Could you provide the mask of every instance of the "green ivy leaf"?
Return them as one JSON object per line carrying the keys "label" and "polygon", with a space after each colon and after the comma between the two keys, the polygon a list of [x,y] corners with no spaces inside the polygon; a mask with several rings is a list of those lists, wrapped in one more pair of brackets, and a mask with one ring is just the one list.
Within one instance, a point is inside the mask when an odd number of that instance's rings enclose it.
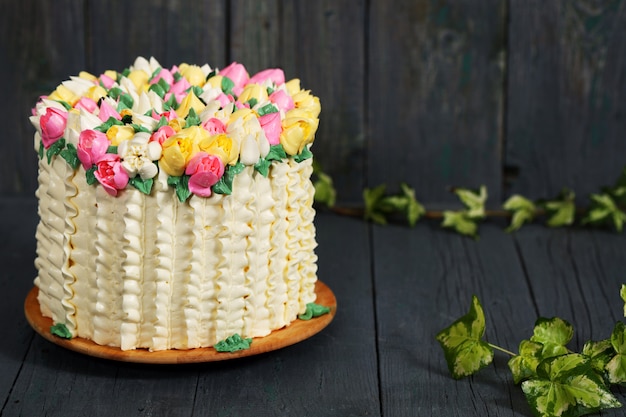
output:
{"label": "green ivy leaf", "polygon": [[330,313],[330,308],[325,306],[320,305],[315,303],[306,303],[306,309],[304,313],[297,316],[301,320],[310,320],[311,318],[318,317],[322,315]]}
{"label": "green ivy leaf", "polygon": [[626,221],[626,214],[618,208],[617,204],[609,194],[603,193],[605,194],[590,194],[591,204],[586,216],[582,220],[582,224],[587,224],[598,225],[607,223],[611,223],[617,232],[621,232],[625,221]]}
{"label": "green ivy leaf", "polygon": [[50,327],[50,333],[59,337],[67,339],[71,339],[72,338],[72,334],[71,333],[63,323],[58,323]]}
{"label": "green ivy leaf", "polygon": [[523,224],[532,222],[536,213],[536,208],[534,203],[521,195],[513,195],[505,201],[503,205],[504,209],[512,213],[511,222],[506,231],[510,233],[519,230]]}
{"label": "green ivy leaf", "polygon": [[77,149],[72,143],[68,143],[65,148],[60,152],[60,156],[73,168],[71,169],[77,169],[81,163],[77,155]]}
{"label": "green ivy leaf", "polygon": [[617,322],[611,335],[610,340],[612,346],[616,354],[607,364],[605,368],[608,374],[609,382],[618,384],[626,382],[626,325],[622,322]]}
{"label": "green ivy leaf", "polygon": [[623,283],[620,289],[620,296],[622,299],[624,303],[624,315],[626,318],[626,285],[624,284]]}
{"label": "green ivy leaf", "polygon": [[415,191],[405,183],[401,183],[400,186],[402,193],[407,199],[407,203],[405,211],[408,223],[411,227],[415,226],[418,220],[424,215],[426,211],[422,204],[417,201],[415,195]]}
{"label": "green ivy leaf", "polygon": [[64,149],[65,145],[65,140],[64,138],[60,138],[55,142],[50,145],[46,152],[46,155],[48,163],[50,163],[53,156],[60,154],[63,149]]}
{"label": "green ivy leaf", "polygon": [[536,342],[543,344],[542,357],[545,358],[561,355],[568,353],[566,346],[571,340],[574,333],[573,326],[563,319],[556,317],[548,319],[540,316],[535,323],[533,335],[530,340]]}
{"label": "green ivy leaf", "polygon": [[239,334],[235,334],[219,342],[214,345],[215,350],[219,352],[233,352],[241,350],[245,350],[250,348],[252,341],[253,340],[250,338],[243,339]]}
{"label": "green ivy leaf", "polygon": [[542,359],[542,352],[543,346],[541,343],[528,340],[523,340],[519,346],[519,355],[515,356],[509,360],[508,365],[513,377],[515,384],[519,384],[522,381],[536,376],[536,369]]}
{"label": "green ivy leaf", "polygon": [[151,191],[154,181],[152,178],[147,179],[143,179],[139,176],[135,176],[135,177],[129,179],[129,183],[144,194],[149,195]]}
{"label": "green ivy leaf", "polygon": [[466,211],[443,211],[443,217],[442,226],[448,228],[454,229],[458,233],[475,238],[477,238],[478,225],[476,219],[469,216]]}
{"label": "green ivy leaf", "polygon": [[600,375],[605,376],[608,382],[608,374],[606,370],[606,366],[611,359],[615,356],[616,352],[611,343],[611,339],[607,339],[599,341],[590,341],[586,342],[581,352],[584,355],[590,358],[592,368]]}
{"label": "green ivy leaf", "polygon": [[528,402],[536,416],[576,417],[597,412],[603,409],[621,407],[620,403],[607,388],[600,377],[593,371],[589,359],[583,355],[574,353],[545,359],[537,368],[537,378],[526,380],[521,385]]}
{"label": "green ivy leaf", "polygon": [[322,204],[328,207],[333,207],[336,201],[336,191],[333,184],[332,178],[328,175],[322,172],[316,172],[316,178],[313,184],[315,189],[314,200],[318,203]]}
{"label": "green ivy leaf", "polygon": [[365,188],[363,191],[363,197],[365,205],[364,215],[364,219],[373,221],[375,223],[383,225],[387,223],[386,219],[385,214],[380,211],[379,204],[383,198],[385,193],[386,187],[385,183],[378,186],[372,189]]}
{"label": "green ivy leaf", "polygon": [[493,350],[489,344],[482,340],[485,330],[485,319],[482,307],[477,297],[473,295],[472,300],[472,304],[468,313],[437,334],[436,338],[444,351],[445,358],[452,376],[456,379],[471,375],[491,363],[493,359]]}
{"label": "green ivy leaf", "polygon": [[117,154],[118,152],[118,147],[116,146],[111,145],[109,146],[108,147],[106,153],[113,154]]}
{"label": "green ivy leaf", "polygon": [[556,200],[546,201],[541,203],[545,209],[548,216],[547,225],[550,227],[557,227],[568,226],[574,223],[576,210],[575,203],[575,194],[571,191],[567,189],[563,189]]}
{"label": "green ivy leaf", "polygon": [[485,204],[488,197],[487,192],[487,188],[483,185],[477,190],[473,190],[462,188],[458,188],[454,190],[455,193],[466,207],[467,209],[467,216],[472,219],[483,219],[485,216]]}

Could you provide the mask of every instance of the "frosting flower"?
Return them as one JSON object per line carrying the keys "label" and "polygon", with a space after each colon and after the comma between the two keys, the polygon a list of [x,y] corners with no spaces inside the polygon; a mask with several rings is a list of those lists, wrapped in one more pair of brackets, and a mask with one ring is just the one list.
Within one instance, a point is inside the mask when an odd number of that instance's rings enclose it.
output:
{"label": "frosting flower", "polygon": [[129,125],[113,125],[107,130],[106,135],[110,141],[112,146],[118,146],[124,141],[131,139],[134,135],[135,131],[133,127]]}
{"label": "frosting flower", "polygon": [[306,111],[299,109],[293,109],[287,113],[282,123],[283,131],[280,136],[280,141],[286,153],[290,155],[300,154],[305,146],[313,142],[315,133],[318,126],[318,120]]}
{"label": "frosting flower", "polygon": [[198,151],[198,144],[204,139],[208,138],[208,133],[203,129],[197,126],[193,126],[188,128],[183,129],[178,133],[167,139],[163,144],[163,149],[159,164],[162,169],[170,176],[181,176],[185,171],[185,167],[194,154]]}
{"label": "frosting flower", "polygon": [[41,117],[40,120],[40,126],[42,139],[44,148],[48,149],[49,147],[63,136],[67,122],[68,113],[55,108],[49,107]]}
{"label": "frosting flower", "polygon": [[261,126],[270,145],[278,145],[280,142],[280,135],[282,132],[282,128],[280,114],[281,113],[275,112],[273,113],[269,113],[262,116],[258,119]]}
{"label": "frosting flower", "polygon": [[203,151],[218,156],[225,165],[229,164],[234,165],[239,157],[240,148],[238,142],[234,141],[230,137],[223,133],[221,133],[203,140],[199,144],[199,148]]}
{"label": "frosting flower", "polygon": [[185,172],[190,177],[188,183],[189,190],[195,194],[204,197],[208,197],[212,194],[211,187],[219,181],[223,174],[225,169],[221,159],[213,155],[208,154],[204,152],[199,152],[190,160]]}
{"label": "frosting flower", "polygon": [[94,130],[83,130],[80,134],[77,149],[77,155],[85,170],[90,169],[95,164],[103,158],[107,151],[109,145],[109,141],[104,133]]}
{"label": "frosting flower", "polygon": [[249,83],[263,84],[267,81],[269,81],[275,85],[279,85],[284,84],[285,80],[284,73],[282,69],[273,68],[260,71],[250,78]]}
{"label": "frosting flower", "polygon": [[277,90],[272,93],[269,97],[270,102],[274,103],[281,111],[286,112],[294,108],[294,102],[291,96],[283,90]]}
{"label": "frosting flower", "polygon": [[233,93],[234,91],[236,95],[240,94],[243,88],[249,79],[249,75],[244,66],[236,62],[233,62],[218,73],[223,77],[228,77],[234,84]]}
{"label": "frosting flower", "polygon": [[153,161],[157,161],[161,155],[161,145],[156,141],[150,141],[150,133],[138,132],[132,139],[122,142],[118,147],[118,154],[122,160],[122,166],[130,178],[134,177],[138,174],[143,180],[155,177],[158,173],[158,169],[156,165]]}
{"label": "frosting flower", "polygon": [[175,134],[176,134],[176,132],[171,126],[167,125],[163,126],[162,126],[155,131],[152,135],[150,139],[151,141],[155,141],[162,145],[165,141],[167,139]]}
{"label": "frosting flower", "polygon": [[122,167],[119,156],[115,154],[105,154],[101,160],[96,163],[96,169],[94,173],[96,178],[104,188],[107,193],[113,196],[117,196],[118,191],[125,188],[129,181],[128,175]]}

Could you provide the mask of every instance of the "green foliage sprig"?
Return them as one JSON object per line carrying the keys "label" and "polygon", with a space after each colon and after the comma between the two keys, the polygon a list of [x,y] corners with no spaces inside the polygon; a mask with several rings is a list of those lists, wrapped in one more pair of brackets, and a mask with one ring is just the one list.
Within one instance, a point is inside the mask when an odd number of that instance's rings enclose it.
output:
{"label": "green foliage sprig", "polygon": [[[486,326],[483,308],[477,297],[473,296],[469,311],[437,334],[436,338],[442,347],[449,370],[454,378],[458,379],[472,375],[492,363],[495,350],[511,355],[508,365],[515,384],[520,386],[534,415],[540,417],[577,417],[607,409],[621,407],[620,403],[610,390],[612,384],[626,384],[626,324],[617,321],[609,338],[599,341],[588,341],[577,354],[566,346],[573,338],[574,330],[571,324],[557,317],[536,319],[532,336],[519,343],[519,354],[484,341],[484,335]],[[626,286],[622,285],[620,293],[622,300],[626,301]],[[626,303],[623,311],[626,316]]]}

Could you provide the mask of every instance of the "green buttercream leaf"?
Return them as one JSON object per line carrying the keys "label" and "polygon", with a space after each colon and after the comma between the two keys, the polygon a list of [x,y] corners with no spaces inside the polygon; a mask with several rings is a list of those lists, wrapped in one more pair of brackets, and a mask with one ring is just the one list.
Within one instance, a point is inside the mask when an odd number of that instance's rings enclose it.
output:
{"label": "green buttercream leaf", "polygon": [[174,109],[174,110],[178,108],[179,105],[178,102],[177,102],[174,94],[172,94],[168,100],[164,102],[164,108],[166,108],[166,110]]}
{"label": "green buttercream leaf", "polygon": [[620,407],[621,405],[604,383],[602,379],[593,369],[588,358],[584,355],[572,353],[543,360],[537,367],[537,377],[522,382],[522,389],[535,416],[549,416],[576,417],[597,412],[603,409]]}
{"label": "green buttercream leaf", "polygon": [[65,148],[60,152],[60,156],[73,168],[71,169],[77,169],[81,162],[80,161],[77,155],[77,149],[72,143],[68,143]]}
{"label": "green buttercream leaf", "polygon": [[94,129],[103,133],[106,133],[109,128],[114,125],[123,125],[123,122],[111,116],[112,117],[109,117],[107,121],[100,125],[94,128]]}
{"label": "green buttercream leaf", "polygon": [[118,112],[124,109],[132,109],[134,102],[134,100],[130,94],[124,94],[120,95],[118,104],[117,108]]}
{"label": "green buttercream leaf", "polygon": [[214,349],[219,352],[235,352],[241,350],[245,350],[250,348],[252,341],[253,340],[250,338],[243,339],[239,334],[235,334],[219,342],[214,345]]}
{"label": "green buttercream leaf", "polygon": [[265,158],[266,160],[271,161],[280,161],[288,157],[282,145],[278,144],[279,145],[274,145],[270,146],[270,149],[268,153]]}
{"label": "green buttercream leaf", "polygon": [[170,84],[165,81],[166,80],[162,78],[156,83],[164,92],[168,92],[170,89]]}
{"label": "green buttercream leaf", "polygon": [[48,163],[50,163],[53,156],[60,154],[63,149],[64,149],[65,145],[65,138],[61,138],[57,140],[57,141],[50,145],[46,152],[47,159]]}
{"label": "green buttercream leaf", "polygon": [[162,99],[164,98],[166,92],[161,86],[159,83],[154,83],[156,84],[152,84],[149,88],[149,91],[153,91],[154,92]]}
{"label": "green buttercream leaf", "polygon": [[159,67],[154,70],[150,77],[150,80],[154,79],[157,75],[158,76],[162,69],[163,68],[159,66]]}
{"label": "green buttercream leaf", "polygon": [[176,82],[180,81],[183,77],[181,73],[180,75],[180,71],[179,73],[178,71],[173,74],[174,80]]}
{"label": "green buttercream leaf", "polygon": [[185,202],[192,194],[188,187],[189,175],[184,174],[181,176],[169,176],[167,180],[168,185],[175,187],[175,192],[180,202]]}
{"label": "green buttercream leaf", "polygon": [[470,311],[437,334],[436,338],[443,350],[449,370],[454,378],[457,379],[474,374],[476,372],[492,362],[494,353],[490,345],[482,340],[485,330],[485,318],[482,306],[476,296],[473,296]]}
{"label": "green buttercream leaf", "polygon": [[134,177],[129,179],[129,183],[143,193],[147,195],[149,195],[151,191],[154,181],[152,178],[147,179],[143,179],[142,180],[140,176],[136,176]]}
{"label": "green buttercream leaf", "polygon": [[519,346],[519,355],[515,356],[508,361],[508,365],[513,377],[515,384],[519,384],[522,381],[536,376],[536,369],[542,359],[542,352],[543,346],[541,343],[528,340],[523,340]]}
{"label": "green buttercream leaf", "polygon": [[72,109],[72,106],[68,103],[66,101],[60,100],[54,100],[59,103],[68,111]]}
{"label": "green buttercream leaf", "polygon": [[269,103],[258,109],[257,113],[261,116],[268,114],[275,113],[279,111],[277,107],[273,104]]}
{"label": "green buttercream leaf", "polygon": [[109,145],[107,149],[107,153],[112,154],[117,154],[118,152],[118,148],[117,146]]}
{"label": "green buttercream leaf", "polygon": [[233,95],[233,89],[235,85],[234,83],[229,77],[223,76],[222,79],[221,84],[221,88],[225,95]]}
{"label": "green buttercream leaf", "polygon": [[124,94],[123,90],[122,90],[118,87],[114,87],[110,89],[107,95],[115,100],[116,100],[123,94]]}
{"label": "green buttercream leaf", "polygon": [[[258,103],[258,100],[255,98],[251,98],[251,99],[247,101],[247,103],[251,109],[252,108]],[[263,115],[259,113],[259,116]]]}
{"label": "green buttercream leaf", "polygon": [[67,339],[71,339],[72,338],[72,334],[71,333],[63,323],[58,323],[52,326],[51,326],[50,330],[51,334],[52,334],[59,337]]}
{"label": "green buttercream leaf", "polygon": [[605,368],[608,374],[608,378],[611,383],[618,384],[626,383],[626,325],[622,322],[617,322],[611,335],[610,342],[616,354],[607,364]]}
{"label": "green buttercream leaf", "polygon": [[271,161],[268,160],[264,158],[260,158],[258,162],[254,165],[254,169],[259,172],[262,176],[267,177],[269,173],[269,168],[271,165]]}
{"label": "green buttercream leaf", "polygon": [[197,126],[201,125],[201,121],[200,119],[193,108],[191,108],[185,120],[186,120],[186,127]]}
{"label": "green buttercream leaf", "polygon": [[536,208],[534,203],[521,195],[513,195],[503,203],[503,208],[512,213],[511,222],[506,231],[510,233],[519,230],[524,224],[532,222],[536,213]]}
{"label": "green buttercream leaf", "polygon": [[91,168],[86,171],[86,181],[88,185],[92,185],[96,183],[97,182],[97,178],[95,176],[95,171],[97,170],[97,166],[94,164]]}
{"label": "green buttercream leaf", "polygon": [[293,157],[296,162],[299,163],[312,157],[313,155],[312,153],[306,145],[302,150],[301,153],[298,154]]}
{"label": "green buttercream leaf", "polygon": [[40,140],[39,144],[38,155],[40,160],[43,159],[45,152],[45,148],[42,140]]}
{"label": "green buttercream leaf", "polygon": [[315,303],[306,303],[306,309],[304,313],[297,316],[301,320],[309,320],[315,317],[318,317],[322,315],[330,313],[330,308],[325,306],[320,305]]}
{"label": "green buttercream leaf", "polygon": [[155,130],[157,130],[162,127],[168,125],[167,117],[161,116]]}
{"label": "green buttercream leaf", "polygon": [[227,166],[222,177],[220,179],[212,188],[213,192],[220,194],[230,195],[232,192],[232,183],[235,175],[243,171],[245,165],[240,162],[236,164],[231,166]]}
{"label": "green buttercream leaf", "polygon": [[148,133],[152,133],[149,129],[139,124],[131,124],[131,126],[133,129],[135,133],[141,132]]}

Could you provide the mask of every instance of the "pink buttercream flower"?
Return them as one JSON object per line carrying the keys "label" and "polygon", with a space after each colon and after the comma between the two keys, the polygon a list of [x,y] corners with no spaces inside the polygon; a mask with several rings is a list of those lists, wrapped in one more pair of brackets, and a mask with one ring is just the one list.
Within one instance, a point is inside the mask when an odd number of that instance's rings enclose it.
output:
{"label": "pink buttercream flower", "polygon": [[276,85],[281,85],[285,83],[285,78],[284,73],[282,69],[274,68],[263,70],[257,73],[249,79],[248,83],[263,84],[267,80],[269,80]]}
{"label": "pink buttercream flower", "polygon": [[189,190],[196,195],[204,197],[208,197],[212,195],[211,187],[218,182],[223,175],[225,167],[223,163],[219,157],[203,152],[198,152],[189,162],[186,168],[185,173],[190,176],[188,183]]}
{"label": "pink buttercream flower", "polygon": [[89,130],[85,130],[80,133],[77,149],[77,155],[85,170],[89,169],[95,164],[101,160],[105,155],[109,145],[109,141],[105,133],[90,129]]}
{"label": "pink buttercream flower", "polygon": [[260,124],[270,145],[278,145],[280,142],[280,135],[282,132],[282,126],[281,122],[280,113],[275,112],[266,114],[258,118]]}
{"label": "pink buttercream flower", "polygon": [[174,78],[173,73],[166,69],[161,69],[161,70],[155,77],[150,80],[150,84],[155,84],[159,82],[162,78],[169,85],[171,86],[174,82]]}
{"label": "pink buttercream flower", "polygon": [[226,132],[226,128],[225,126],[219,119],[215,118],[211,118],[202,123],[202,127],[206,130],[208,131],[211,136]]}
{"label": "pink buttercream flower", "polygon": [[110,117],[112,117],[118,120],[122,119],[121,115],[117,112],[117,110],[112,107],[106,100],[102,100],[102,101],[100,105],[100,110],[98,116],[102,122],[106,122]]}
{"label": "pink buttercream flower", "polygon": [[104,87],[105,88],[109,90],[110,89],[113,87],[116,81],[116,80],[113,79],[105,74],[101,74],[99,78],[101,80],[100,81]]}
{"label": "pink buttercream flower", "polygon": [[227,105],[234,101],[234,99],[231,95],[227,95],[223,93],[221,93],[216,97],[215,101],[216,100],[221,104],[219,105],[223,108]]}
{"label": "pink buttercream flower", "polygon": [[81,97],[74,106],[74,108],[81,109],[83,109],[90,113],[94,113],[97,108],[98,108],[97,104],[94,100],[87,97]]}
{"label": "pink buttercream flower", "polygon": [[186,90],[188,90],[191,86],[191,85],[187,80],[186,78],[182,77],[180,79],[172,84],[170,89],[169,92],[177,95],[184,94],[186,94]]}
{"label": "pink buttercream flower", "polygon": [[172,136],[177,133],[176,132],[171,126],[167,125],[163,126],[162,126],[153,133],[150,138],[150,141],[155,141],[162,145],[165,140],[171,136]]}
{"label": "pink buttercream flower", "polygon": [[295,106],[292,97],[283,90],[277,90],[270,94],[269,97],[270,102],[274,103],[281,111],[286,112],[294,108]]}
{"label": "pink buttercream flower", "polygon": [[44,148],[48,149],[49,147],[63,136],[67,122],[67,112],[55,108],[49,107],[40,119],[40,124],[42,140]]}
{"label": "pink buttercream flower", "polygon": [[219,70],[219,75],[226,77],[233,81],[234,85],[233,91],[238,95],[249,80],[249,75],[247,71],[243,65],[236,62],[234,62],[229,65],[220,71]]}
{"label": "pink buttercream flower", "polygon": [[129,176],[122,166],[120,157],[116,154],[105,154],[103,158],[96,163],[96,169],[94,173],[95,177],[102,185],[107,193],[113,196],[117,196],[118,190],[125,188],[129,181]]}

